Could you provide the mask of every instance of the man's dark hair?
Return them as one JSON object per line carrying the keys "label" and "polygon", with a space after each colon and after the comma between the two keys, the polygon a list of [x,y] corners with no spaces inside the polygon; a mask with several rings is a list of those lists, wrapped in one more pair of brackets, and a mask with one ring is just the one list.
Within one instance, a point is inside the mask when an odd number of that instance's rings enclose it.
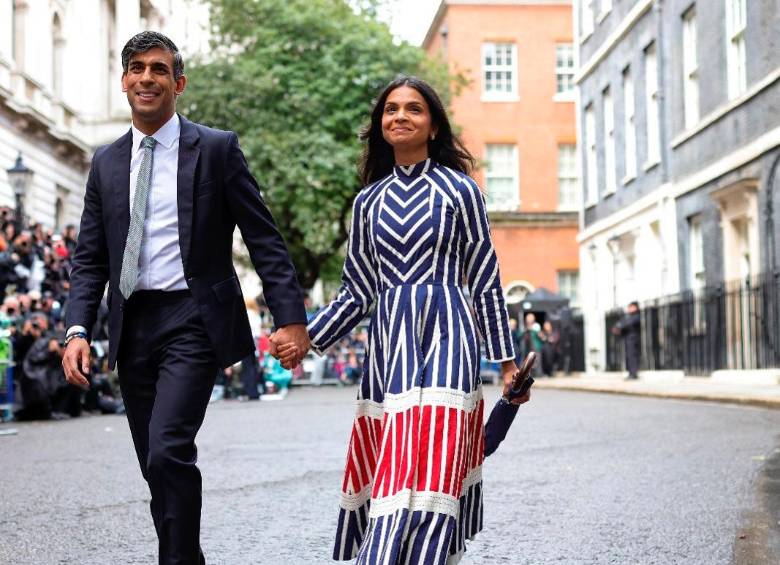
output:
{"label": "man's dark hair", "polygon": [[638,310],[639,308],[639,302],[637,301],[633,301],[628,305],[636,307]]}
{"label": "man's dark hair", "polygon": [[162,48],[172,53],[174,61],[173,75],[176,80],[182,76],[184,72],[184,65],[182,57],[176,45],[166,36],[158,32],[150,31],[144,31],[134,36],[127,42],[122,50],[121,56],[123,72],[127,73],[130,60],[133,55],[146,52],[154,48]]}

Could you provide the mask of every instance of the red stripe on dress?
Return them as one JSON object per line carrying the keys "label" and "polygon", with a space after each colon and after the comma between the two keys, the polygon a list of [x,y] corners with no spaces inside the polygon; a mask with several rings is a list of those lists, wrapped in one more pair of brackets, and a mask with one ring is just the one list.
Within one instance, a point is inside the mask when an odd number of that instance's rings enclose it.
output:
{"label": "red stripe on dress", "polygon": [[420,422],[420,406],[414,406],[412,410],[412,421],[409,432],[411,437],[412,444],[411,449],[412,457],[407,466],[407,477],[405,483],[405,487],[409,489],[413,488],[414,479],[420,455],[419,450]]}
{"label": "red stripe on dress", "polygon": [[453,487],[452,475],[455,464],[455,458],[457,426],[458,411],[454,408],[449,408],[448,429],[448,436],[445,456],[446,460],[444,483],[442,491],[448,494],[453,495],[452,491]]}
{"label": "red stripe on dress", "polygon": [[431,420],[431,406],[424,406],[423,408],[420,437],[420,445],[418,451],[419,455],[418,464],[417,485],[415,490],[424,492],[428,474],[428,467],[427,467],[429,448]]}
{"label": "red stripe on dress", "polygon": [[434,492],[440,492],[440,478],[442,465],[445,464],[442,459],[446,454],[442,444],[442,439],[444,436],[444,416],[445,408],[437,405],[435,413],[435,429],[431,475],[431,485],[430,490]]}

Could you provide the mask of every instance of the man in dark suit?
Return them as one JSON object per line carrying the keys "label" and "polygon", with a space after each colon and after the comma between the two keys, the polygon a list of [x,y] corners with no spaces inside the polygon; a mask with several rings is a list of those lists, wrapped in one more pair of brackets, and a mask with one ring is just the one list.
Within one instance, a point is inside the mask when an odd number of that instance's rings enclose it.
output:
{"label": "man in dark suit", "polygon": [[296,343],[303,352],[309,347],[302,296],[288,252],[250,172],[234,133],[215,130],[191,122],[175,113],[175,102],[186,86],[182,59],[174,43],[160,33],[144,32],[133,37],[122,50],[122,84],[132,110],[132,128],[122,138],[96,150],[88,178],[78,243],[74,256],[67,320],[68,331],[63,366],[69,383],[87,386],[90,334],[106,283],[108,288],[110,367],[116,363],[130,427],[141,470],[151,490],[151,511],[159,541],[160,564],[205,564],[200,548],[201,476],[196,464],[195,437],[203,420],[218,368],[231,365],[255,351],[239,282],[232,263],[233,231],[237,224],[264,287],[264,296],[274,318],[276,343]]}

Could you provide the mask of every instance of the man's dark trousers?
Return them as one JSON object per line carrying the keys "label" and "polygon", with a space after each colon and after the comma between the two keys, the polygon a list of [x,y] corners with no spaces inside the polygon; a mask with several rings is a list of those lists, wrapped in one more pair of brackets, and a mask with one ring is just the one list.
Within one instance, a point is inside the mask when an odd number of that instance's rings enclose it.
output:
{"label": "man's dark trousers", "polygon": [[159,564],[164,565],[193,565],[206,563],[199,545],[201,506],[201,475],[196,465],[197,451],[194,440],[204,418],[218,368],[218,364],[195,301],[188,290],[171,292],[155,291],[136,291],[126,303],[121,344],[117,362],[120,383],[133,440],[143,475],[151,491],[151,511],[159,541]]}

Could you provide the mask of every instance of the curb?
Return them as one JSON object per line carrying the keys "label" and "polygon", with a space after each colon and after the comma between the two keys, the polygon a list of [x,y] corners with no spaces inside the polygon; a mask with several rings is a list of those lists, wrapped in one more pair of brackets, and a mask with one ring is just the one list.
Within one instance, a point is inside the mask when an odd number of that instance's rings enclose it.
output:
{"label": "curb", "polygon": [[534,384],[535,388],[549,390],[561,390],[649,397],[682,400],[702,401],[751,406],[780,410],[780,397],[766,396],[751,394],[738,395],[728,394],[720,394],[709,392],[641,389],[621,388],[600,384],[590,384],[558,381],[537,379]]}

